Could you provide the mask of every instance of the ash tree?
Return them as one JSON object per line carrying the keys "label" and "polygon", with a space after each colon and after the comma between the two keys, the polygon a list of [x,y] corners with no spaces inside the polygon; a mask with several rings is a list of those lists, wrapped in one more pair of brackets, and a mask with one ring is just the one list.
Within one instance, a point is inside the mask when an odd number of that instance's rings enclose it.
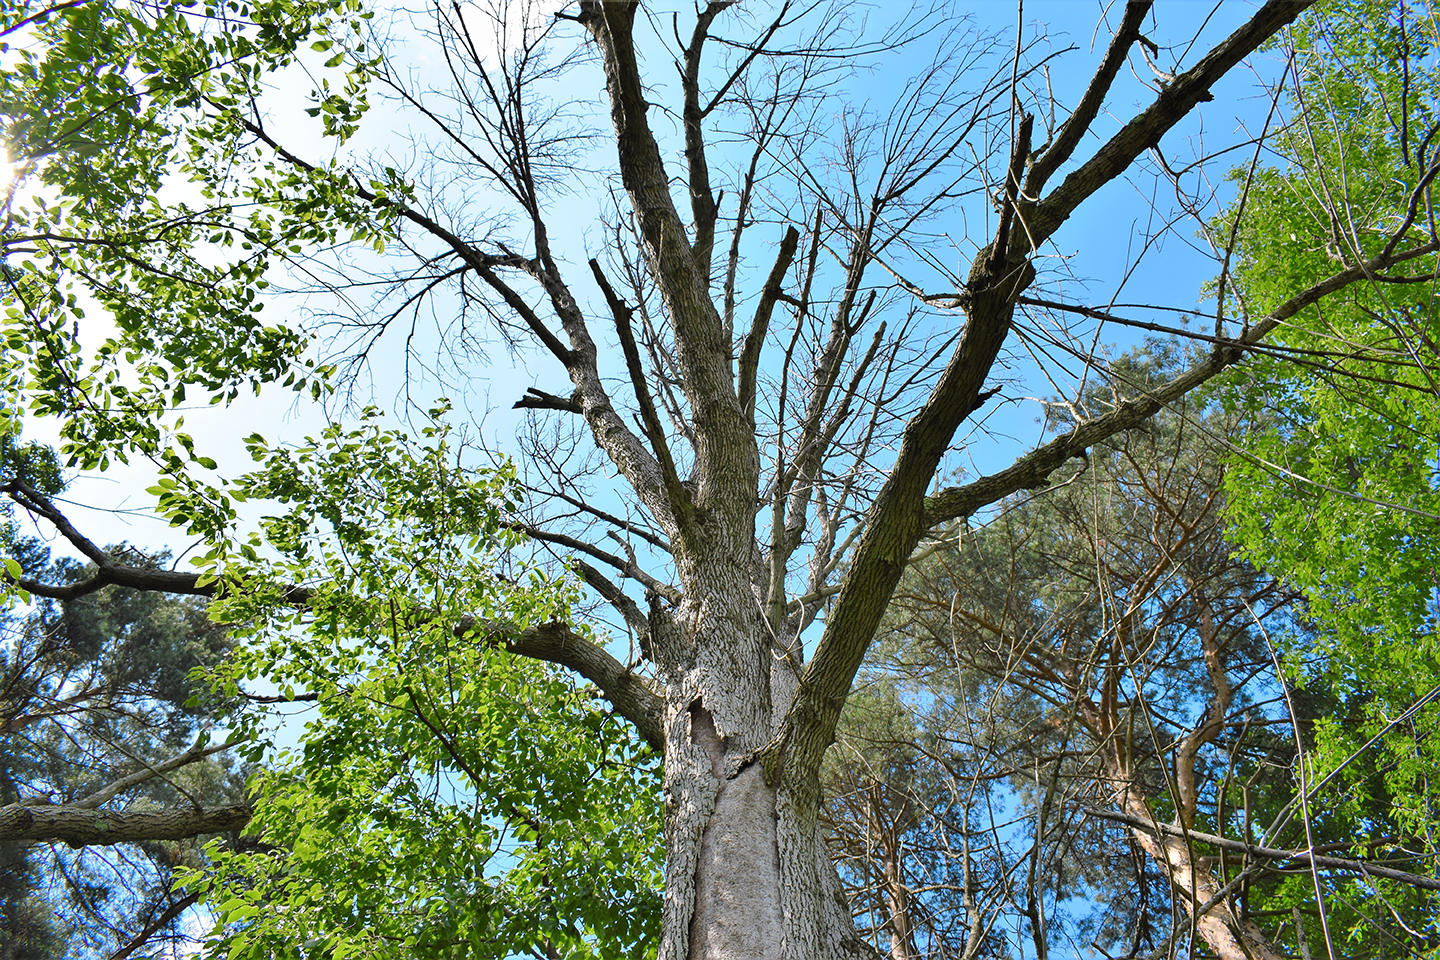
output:
{"label": "ash tree", "polygon": [[[663,760],[664,870],[658,944],[627,930],[627,947],[665,957],[832,957],[864,953],[820,832],[822,764],[850,690],[911,559],[1016,494],[1068,478],[1091,448],[1132,430],[1270,342],[1276,331],[1349,289],[1386,282],[1427,285],[1438,244],[1426,217],[1382,220],[1383,242],[1339,251],[1324,270],[1232,298],[1245,193],[1217,232],[1204,349],[1188,367],[1097,407],[1078,402],[1088,378],[1124,381],[1097,345],[1107,324],[1165,327],[1174,303],[1125,312],[1080,277],[1088,253],[1133,231],[1102,216],[1129,178],[1155,197],[1154,222],[1126,276],[1167,271],[1160,240],[1213,222],[1218,177],[1243,154],[1187,133],[1228,104],[1248,57],[1283,35],[1310,3],[1276,0],[1182,31],[1142,0],[1102,18],[1093,54],[1063,49],[1022,18],[1019,31],[990,36],[943,6],[881,24],[828,4],[745,7],[719,1],[665,15],[630,3],[581,2],[548,16],[523,4],[440,6],[380,29],[354,4],[273,2],[151,16],[146,7],[58,6],[25,28],[58,38],[77,15],[168,40],[117,66],[93,97],[58,41],[16,84],[56,102],[47,124],[19,124],[22,153],[61,199],[59,207],[13,206],[6,241],[12,340],[28,349],[23,395],[34,415],[62,418],[63,453],[87,469],[130,455],[156,461],[160,512],[208,544],[201,574],[144,571],[96,547],[43,492],[12,482],[6,491],[96,562],[88,582],[221,596],[221,614],[260,630],[255,653],[217,682],[226,692],[270,669],[291,697],[313,697],[362,725],[348,704],[388,704],[428,743],[420,772],[374,782],[425,785],[424,769],[453,770],[471,797],[499,789],[473,760],[507,687],[485,657],[559,665],[591,684]],[[464,385],[481,375],[480,349],[497,336],[520,353],[536,381],[514,404],[532,417],[519,432],[517,488],[376,432],[333,432],[293,453],[253,438],[259,473],[221,482],[173,414],[189,393],[222,402],[249,384],[322,385],[341,375],[306,351],[315,332],[326,359],[368,360],[417,343],[427,317],[437,318],[444,373]],[[324,884],[287,884],[284,866],[217,878],[236,951],[255,929],[329,949],[401,950],[417,916],[448,918],[426,950],[483,944],[488,926],[457,921],[453,903],[483,888],[484,865],[463,885],[423,884],[444,868],[421,857],[394,886],[411,898],[392,928],[367,930],[352,899],[322,907]],[[1193,870],[1188,851],[1164,838],[1145,848],[1208,948],[1220,957],[1275,956],[1278,947]],[[1005,466],[970,457],[1023,397],[1026,359],[1073,399],[1074,416]],[[563,560],[632,648],[617,654],[575,621],[581,605],[542,582],[516,583],[492,549],[514,533]],[[282,261],[337,298],[304,318],[265,325],[256,293]],[[91,356],[72,333],[70,283],[90,291],[116,318],[117,333]],[[271,115],[265,86],[304,77],[320,148]],[[309,824],[281,803],[298,866],[355,807],[345,802]],[[522,822],[556,799],[546,772],[492,816]],[[249,540],[232,533],[241,498],[287,504]],[[530,948],[542,955],[562,941],[608,950],[592,927],[556,926]],[[545,685],[512,719],[563,716],[571,695]],[[1106,803],[1136,818],[1168,817],[1120,778]],[[1255,167],[1275,128],[1262,119],[1236,135]],[[171,200],[160,173],[170,161],[205,202]],[[367,123],[410,132],[409,146],[370,146]],[[540,867],[531,904],[554,902],[553,874]],[[453,670],[429,671],[457,638],[468,651]],[[308,767],[329,772],[346,759],[339,740]],[[11,574],[34,597],[75,589]],[[317,912],[265,910],[284,891]],[[1060,63],[1088,63],[1088,80],[1061,83]],[[1429,203],[1427,176],[1405,194],[1414,208]],[[514,735],[571,730],[531,718]],[[496,821],[480,815],[456,833],[475,838]],[[1326,207],[1343,222],[1350,197],[1332,193]],[[147,150],[148,164],[95,162]],[[348,861],[382,863],[384,844]],[[383,803],[364,816],[392,825]]]}

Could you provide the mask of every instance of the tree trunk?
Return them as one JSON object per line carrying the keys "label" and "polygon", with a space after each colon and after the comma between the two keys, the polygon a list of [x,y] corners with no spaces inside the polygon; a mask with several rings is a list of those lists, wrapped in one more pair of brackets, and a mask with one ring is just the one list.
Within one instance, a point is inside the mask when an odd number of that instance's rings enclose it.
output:
{"label": "tree trunk", "polygon": [[[1131,828],[1132,836],[1180,894],[1187,912],[1194,918],[1196,933],[1224,960],[1285,960],[1285,955],[1254,923],[1235,914],[1231,897],[1226,897],[1195,918],[1197,909],[1213,900],[1223,887],[1226,880],[1217,877],[1206,867],[1197,863],[1183,838],[1157,836],[1139,828]],[[1154,823],[1153,816],[1144,801],[1132,794],[1121,807],[1130,814]]]}
{"label": "tree trunk", "polygon": [[[695,669],[671,684],[665,723],[665,784],[666,894],[659,960],[754,960],[761,957],[806,960],[874,956],[874,951],[856,936],[834,869],[817,828],[818,782],[793,782],[783,774],[777,783],[768,783],[756,753],[790,704],[787,694],[760,731],[746,732],[724,724],[724,719],[756,715],[754,696],[771,688],[767,661],[774,659],[765,643],[762,660],[753,663],[749,686],[729,677],[729,701],[698,683]],[[696,646],[717,649],[720,641],[711,634]]]}
{"label": "tree trunk", "polygon": [[910,911],[909,893],[905,885],[901,859],[900,839],[891,831],[886,831],[882,853],[882,879],[886,919],[890,932],[889,952],[891,960],[916,960],[918,953],[914,945],[914,934]]}

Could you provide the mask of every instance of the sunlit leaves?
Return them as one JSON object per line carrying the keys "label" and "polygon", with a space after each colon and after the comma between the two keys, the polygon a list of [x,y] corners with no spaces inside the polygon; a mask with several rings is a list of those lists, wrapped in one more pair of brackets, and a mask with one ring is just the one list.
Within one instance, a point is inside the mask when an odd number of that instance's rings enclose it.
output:
{"label": "sunlit leaves", "polygon": [[[259,467],[227,489],[231,497],[266,509],[260,532],[236,544],[215,547],[197,561],[226,591],[212,614],[234,623],[249,642],[209,677],[214,694],[228,701],[259,680],[281,697],[315,696],[298,745],[269,753],[269,714],[253,710],[236,715],[232,725],[252,738],[247,752],[272,764],[256,781],[258,851],[213,847],[214,869],[191,874],[220,921],[215,938],[229,955],[266,957],[322,948],[327,956],[505,956],[547,943],[566,956],[647,956],[660,923],[658,761],[592,692],[545,665],[506,654],[505,639],[570,617],[575,589],[514,561],[521,540],[506,527],[515,490],[509,468],[479,472],[461,467],[438,421],[417,444],[369,409],[357,428],[333,426],[299,446],[272,445],[256,434],[247,440]],[[185,510],[186,494],[179,485],[159,488],[173,510]]]}
{"label": "sunlit leaves", "polygon": [[21,184],[5,198],[0,333],[12,359],[3,375],[17,387],[16,406],[59,421],[64,456],[75,466],[101,469],[138,451],[154,457],[175,440],[166,435],[168,411],[186,402],[226,402],[274,381],[296,390],[319,388],[309,337],[294,326],[263,321],[263,292],[271,269],[330,234],[306,228],[307,218],[242,196],[237,184],[260,166],[241,120],[279,70],[293,69],[308,37],[331,36],[348,59],[322,72],[342,75],[346,122],[352,125],[365,108],[363,84],[368,62],[356,33],[365,14],[354,0],[269,0],[193,6],[97,1],[80,4],[6,4],[0,23],[9,51],[0,72],[0,124]]}
{"label": "sunlit leaves", "polygon": [[[1230,401],[1251,408],[1263,429],[1243,439],[1227,469],[1234,537],[1250,559],[1305,591],[1319,646],[1291,651],[1313,683],[1334,693],[1343,708],[1321,727],[1312,762],[1319,777],[1350,763],[1329,787],[1325,801],[1357,823],[1424,837],[1440,816],[1430,779],[1440,754],[1422,730],[1436,721],[1433,705],[1406,725],[1392,723],[1440,681],[1440,319],[1434,298],[1436,257],[1430,253],[1410,260],[1297,316],[1272,337],[1284,353],[1251,358],[1231,386]],[[1440,112],[1440,67],[1434,21],[1403,4],[1370,1],[1326,4],[1292,33],[1296,63],[1287,81],[1285,124],[1271,160],[1250,182],[1240,225],[1236,286],[1252,316],[1268,311],[1298,291],[1381,251],[1421,248],[1436,241],[1430,184],[1439,168],[1435,121]],[[1384,733],[1379,743],[1361,752],[1370,737]]]}

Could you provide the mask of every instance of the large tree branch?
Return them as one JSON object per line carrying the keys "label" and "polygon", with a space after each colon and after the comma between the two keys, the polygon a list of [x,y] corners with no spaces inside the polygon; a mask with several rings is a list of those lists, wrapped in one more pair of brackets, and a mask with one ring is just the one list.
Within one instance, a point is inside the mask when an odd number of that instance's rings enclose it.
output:
{"label": "large tree branch", "polygon": [[44,495],[23,481],[14,479],[0,486],[0,490],[26,511],[47,521],[73,546],[96,566],[96,572],[86,580],[65,584],[49,584],[29,578],[13,578],[0,569],[0,582],[10,582],[33,595],[58,600],[69,600],[84,596],[110,585],[177,594],[209,596],[212,590],[197,586],[198,576],[193,574],[117,562],[109,553],[81,534],[63,513]]}
{"label": "large tree branch", "polygon": [[[512,652],[567,667],[595,684],[623,716],[632,721],[646,740],[659,749],[660,699],[616,659],[563,624],[551,623],[517,633],[513,626],[463,617],[457,629],[464,633],[478,630],[481,638],[504,646]],[[201,583],[199,574],[163,570],[120,563],[81,535],[65,516],[41,494],[19,480],[0,487],[23,506],[46,518],[69,538],[77,538],[90,546],[98,569],[96,575],[78,584],[50,585],[25,579],[15,580],[0,568],[0,581],[14,583],[37,596],[63,600],[81,596],[108,585],[126,586],[132,589],[210,597],[216,595],[216,582]],[[285,602],[300,605],[308,604],[315,594],[312,588],[291,585],[281,592]]]}
{"label": "large tree branch", "polygon": [[708,267],[698,262],[672,200],[668,175],[646,116],[648,105],[632,33],[638,4],[586,0],[579,18],[595,39],[601,52],[616,135],[620,176],[632,207],[650,273],[671,321],[683,388],[691,404],[696,445],[697,504],[703,508],[724,509],[738,517],[741,506],[752,508],[759,470],[758,451],[753,433],[741,411],[732,372],[731,344],[709,293]]}
{"label": "large tree branch", "polygon": [[741,407],[753,425],[757,377],[761,351],[769,326],[774,307],[782,296],[784,278],[792,263],[798,247],[799,232],[791,225],[782,238],[776,258],[761,294],[750,329],[743,341],[738,364],[738,391]]}
{"label": "large tree branch", "polygon": [[248,803],[210,808],[178,808],[166,810],[98,810],[72,804],[56,805],[15,803],[0,808],[0,841],[59,841],[76,848],[91,845],[107,845],[125,842],[183,839],[199,835],[241,830],[250,820],[254,810]]}
{"label": "large tree branch", "polygon": [[[1141,154],[1157,145],[1164,134],[1184,118],[1198,103],[1212,99],[1209,89],[1237,64],[1299,15],[1315,0],[1269,0],[1250,20],[1215,47],[1198,64],[1164,87],[1153,103],[1124,126],[1091,158],[1067,176],[1044,200],[1036,202],[1034,197],[1020,205],[1021,218],[1035,247],[1052,235],[1081,203],[1120,174]],[[1101,70],[1111,68],[1108,55]],[[1082,131],[1077,128],[1072,136],[1078,138]],[[1064,135],[1071,136],[1068,123]],[[1126,21],[1131,12],[1127,7]]]}
{"label": "large tree branch", "polygon": [[682,75],[685,154],[689,171],[689,187],[694,229],[693,257],[708,273],[712,260],[718,207],[711,183],[703,131],[704,114],[700,104],[699,79],[703,48],[711,24],[722,11],[734,4],[735,0],[711,0],[697,18],[690,42],[685,48]]}
{"label": "large tree branch", "polygon": [[616,293],[605,276],[597,260],[592,258],[588,263],[613,315],[627,369],[639,409],[642,428],[659,465],[666,494],[674,514],[677,527],[683,535],[688,535],[695,520],[693,500],[678,474],[677,469],[646,379],[632,327],[633,311]]}
{"label": "large tree branch", "polygon": [[[1008,331],[1012,292],[992,287],[972,305],[967,332],[923,407],[906,426],[894,468],[862,521],[864,529],[819,643],[777,737],[766,748],[762,758],[771,781],[779,775],[781,764],[803,783],[811,780],[830,741],[851,685],[910,555],[922,535],[925,491],[959,424],[971,410]],[[1000,284],[1022,286],[1034,273],[1023,260]]]}
{"label": "large tree branch", "polygon": [[864,520],[865,528],[822,635],[779,733],[759,755],[772,781],[793,763],[801,779],[818,768],[855,675],[910,555],[923,533],[946,521],[965,516],[1018,490],[1042,485],[1055,469],[1093,444],[1146,421],[1163,407],[1199,386],[1244,357],[1246,346],[1265,337],[1283,322],[1321,299],[1396,263],[1434,253],[1440,245],[1432,242],[1397,255],[1382,255],[1338,273],[1293,296],[1239,338],[1239,348],[1219,348],[1184,373],[1144,397],[1121,404],[1112,414],[1089,421],[1024,457],[1006,471],[926,498],[925,491],[958,425],[971,410],[1008,331],[1015,300],[1034,274],[1019,251],[1000,272],[992,269],[987,250],[981,250],[972,269],[966,333],[928,399],[906,427],[896,464]]}
{"label": "large tree branch", "polygon": [[[1027,244],[1008,244],[1011,217],[1002,217],[994,241],[975,256],[967,286],[970,294],[966,302],[967,324],[953,354],[924,404],[905,427],[895,463],[862,522],[863,533],[826,622],[826,626],[778,734],[760,753],[768,781],[775,782],[784,766],[792,781],[808,785],[816,776],[856,674],[912,552],[924,532],[925,493],[959,425],[980,405],[981,389],[1009,333],[1016,298],[1035,277]],[[1028,154],[1031,120],[1024,119],[1013,145],[1005,209],[1015,210],[1020,165]]]}
{"label": "large tree branch", "polygon": [[1078,424],[1073,430],[1032,451],[1005,470],[964,485],[941,490],[926,499],[924,525],[931,530],[950,521],[963,518],[1018,491],[1043,486],[1053,472],[1069,460],[1082,455],[1089,447],[1146,421],[1168,403],[1173,402],[1236,363],[1283,322],[1327,296],[1400,262],[1432,254],[1440,249],[1440,243],[1431,243],[1389,256],[1381,256],[1333,275],[1286,301],[1230,345],[1218,346],[1184,373],[1143,396],[1123,403],[1110,413]]}
{"label": "large tree branch", "polygon": [[[558,266],[547,256],[543,262],[522,261],[521,267],[545,290],[571,344],[564,361],[575,390],[572,397],[598,445],[619,469],[641,501],[672,538],[679,529],[683,518],[669,497],[663,466],[632,431],[614,407],[599,372],[598,349],[590,334],[586,320],[568,287],[558,275]],[[519,309],[529,309],[522,301]]]}
{"label": "large tree branch", "polygon": [[644,680],[601,648],[578,634],[566,623],[552,622],[529,629],[506,643],[506,648],[516,654],[565,666],[595,683],[620,714],[632,723],[645,741],[658,753],[663,753],[664,741],[661,723],[663,703]]}

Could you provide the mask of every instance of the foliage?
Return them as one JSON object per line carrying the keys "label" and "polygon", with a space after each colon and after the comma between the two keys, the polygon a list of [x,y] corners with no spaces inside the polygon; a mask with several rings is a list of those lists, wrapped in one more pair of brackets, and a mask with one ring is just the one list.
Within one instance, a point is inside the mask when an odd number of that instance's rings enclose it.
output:
{"label": "foliage", "polygon": [[[1440,316],[1432,289],[1433,255],[1384,273],[1303,313],[1275,333],[1275,350],[1253,358],[1230,387],[1229,402],[1251,411],[1264,428],[1239,439],[1226,473],[1234,539],[1248,558],[1304,591],[1317,632],[1311,643],[1291,651],[1298,679],[1337,706],[1319,729],[1307,781],[1327,781],[1319,798],[1355,829],[1355,840],[1390,836],[1391,855],[1428,874],[1439,811],[1433,782],[1440,746],[1427,733],[1440,719],[1433,697],[1440,688],[1440,525]],[[1287,114],[1265,166],[1235,174],[1245,189],[1234,284],[1242,304],[1262,303],[1379,253],[1397,237],[1434,241],[1433,179],[1440,170],[1440,50],[1433,17],[1402,2],[1330,2],[1295,28],[1291,38],[1296,63],[1286,91]],[[1397,892],[1358,882],[1335,897],[1381,914]],[[1360,924],[1346,934],[1363,942],[1372,935]]]}
{"label": "foliage", "polygon": [[[1406,640],[1391,652],[1413,656],[1409,668],[1435,665],[1436,516],[1440,514],[1440,403],[1433,378],[1439,329],[1431,289],[1400,277],[1381,277],[1296,318],[1276,338],[1281,354],[1255,357],[1232,400],[1265,412],[1266,432],[1256,434],[1230,471],[1237,521],[1247,549],[1306,588],[1314,615],[1334,630],[1338,668],[1358,675],[1398,666],[1368,634]],[[1267,302],[1278,292],[1332,273],[1336,263],[1374,255],[1400,222],[1418,218],[1410,229],[1424,235],[1428,216],[1426,187],[1436,162],[1432,113],[1440,87],[1440,70],[1428,19],[1400,22],[1391,4],[1340,5],[1296,30],[1301,85],[1292,95],[1296,114],[1275,144],[1281,166],[1257,170],[1246,201],[1237,284],[1246,301]],[[1327,195],[1343,190],[1352,220],[1336,222]],[[1426,279],[1429,260],[1405,272]],[[1346,123],[1325,119],[1336,109]]]}
{"label": "foliage", "polygon": [[[25,2],[7,3],[0,15],[0,127],[15,173],[5,192],[0,244],[3,254],[4,414],[54,417],[61,435],[60,454],[69,465],[102,469],[137,452],[162,459],[173,474],[196,457],[174,409],[187,401],[225,402],[244,389],[282,380],[295,389],[314,385],[315,365],[302,359],[309,337],[288,325],[263,323],[261,296],[271,267],[300,249],[299,244],[329,234],[299,212],[277,215],[234,195],[234,180],[253,159],[233,110],[256,95],[273,71],[298,63],[302,42],[318,33],[317,45],[343,42],[365,17],[355,0],[267,0],[198,5],[114,2]],[[319,77],[317,95],[332,100],[328,77]],[[98,342],[92,331],[99,322],[113,326]],[[359,95],[356,77],[347,76],[347,89]],[[346,107],[347,115],[364,108],[357,100]]]}
{"label": "foliage", "polygon": [[[248,478],[212,481],[213,462],[184,430],[184,405],[225,403],[272,382],[320,398],[332,371],[309,354],[310,335],[293,323],[264,323],[265,292],[276,267],[319,245],[355,240],[383,248],[393,220],[376,196],[405,189],[393,172],[367,182],[370,199],[355,201],[339,156],[329,168],[301,169],[256,145],[246,109],[278,75],[309,79],[320,129],[343,143],[366,108],[363,83],[374,62],[359,35],[368,13],[352,0],[185,5],[98,2],[7,5],[1,27],[9,55],[0,68],[0,115],[20,179],[5,196],[2,446],[8,475],[51,497],[60,491],[57,457],[18,440],[23,416],[54,419],[66,466],[101,470],[140,454],[158,465],[158,512],[206,543],[195,588],[223,594],[211,611],[242,644],[223,664],[207,663],[210,688],[190,709],[223,713],[246,758],[268,764],[254,780],[253,840],[219,842],[183,862],[193,892],[209,892],[219,938],[251,950],[314,950],[317,935],[333,956],[375,948],[403,956],[487,949],[500,956],[541,943],[577,956],[645,955],[658,925],[656,760],[585,688],[550,667],[510,657],[500,639],[568,616],[574,588],[520,564],[521,539],[501,524],[514,500],[509,470],[475,472],[452,461],[438,426],[420,448],[364,410],[360,429],[333,428],[303,447],[271,447],[257,434],[247,440],[261,468]],[[270,723],[296,692],[317,706],[299,746],[275,748]],[[283,505],[252,534],[233,540],[249,502]],[[186,664],[167,662],[157,678],[190,696]],[[9,571],[63,584],[73,575],[16,563]],[[150,561],[114,547],[112,562],[143,569]],[[294,908],[251,915],[256,900]],[[278,692],[259,696],[244,688],[258,679]],[[23,559],[24,546],[7,536],[6,549]]]}
{"label": "foliage", "polygon": [[[281,505],[247,543],[199,559],[228,590],[212,614],[231,621],[249,641],[212,676],[212,689],[224,699],[240,694],[242,681],[262,680],[278,688],[277,701],[316,700],[297,746],[268,751],[273,740],[260,735],[267,715],[251,710],[234,717],[235,728],[253,732],[245,752],[270,761],[252,783],[258,811],[249,831],[259,848],[245,851],[212,844],[208,869],[188,875],[216,913],[218,941],[233,956],[269,956],[322,948],[327,956],[504,956],[545,946],[569,956],[646,956],[652,951],[658,918],[658,767],[649,751],[585,689],[548,666],[511,657],[496,636],[541,629],[569,617],[574,589],[516,561],[520,538],[504,527],[515,489],[508,467],[492,473],[461,468],[441,426],[427,428],[424,447],[378,424],[379,411],[369,410],[358,428],[331,427],[318,439],[290,449],[249,438],[259,469],[237,482],[229,497]],[[186,511],[180,494],[161,488],[171,511]],[[307,591],[303,607],[283,603],[298,584]]]}
{"label": "foliage", "polygon": [[[64,478],[53,449],[43,444],[21,442],[18,418],[12,422],[0,419],[0,482],[9,483],[18,480],[50,497],[64,490]],[[0,561],[4,562],[6,571],[11,577],[21,575],[23,566],[16,556],[20,534],[14,519],[13,505],[8,501],[0,503]],[[11,591],[5,590],[0,597],[8,601]],[[29,598],[17,594],[14,598],[23,601]],[[4,408],[0,406],[0,418],[4,417]],[[1,608],[9,605],[3,602]]]}

